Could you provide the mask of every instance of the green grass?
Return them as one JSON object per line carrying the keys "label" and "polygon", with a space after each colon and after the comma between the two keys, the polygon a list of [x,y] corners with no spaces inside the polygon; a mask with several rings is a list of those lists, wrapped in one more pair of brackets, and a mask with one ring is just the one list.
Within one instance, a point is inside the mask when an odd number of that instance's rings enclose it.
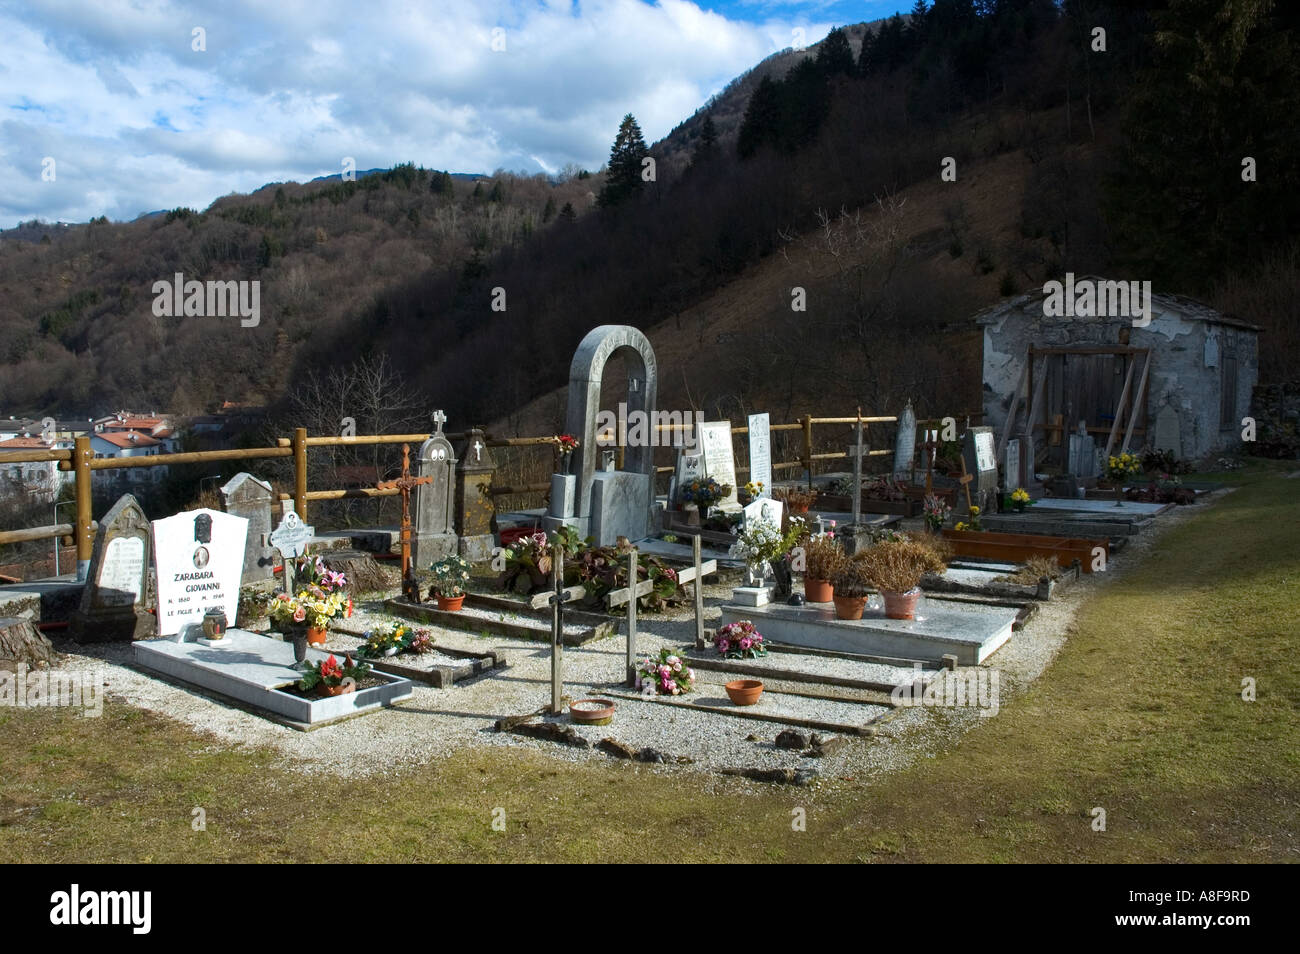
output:
{"label": "green grass", "polygon": [[[222,745],[156,715],[109,704],[98,720],[66,711],[1,709],[0,861],[509,861],[658,860],[663,833],[671,832],[676,861],[1049,861],[1144,862],[1279,861],[1300,859],[1300,669],[1293,661],[1300,639],[1300,547],[1295,518],[1300,480],[1281,479],[1278,466],[1258,464],[1218,477],[1242,489],[1167,534],[1144,562],[1101,590],[1081,608],[1075,631],[1050,669],[1034,686],[947,750],[871,786],[858,779],[830,779],[815,790],[769,788],[763,797],[736,798],[731,780],[599,760],[577,766],[528,749],[464,749],[448,759],[382,779],[349,780],[287,771],[270,751]],[[1243,702],[1240,687],[1247,676],[1257,680],[1257,702]],[[196,806],[206,809],[207,831],[191,828]],[[807,810],[806,832],[792,829],[795,808]],[[1096,806],[1106,810],[1106,831],[1091,829]],[[493,809],[505,809],[505,831],[492,830]]]}

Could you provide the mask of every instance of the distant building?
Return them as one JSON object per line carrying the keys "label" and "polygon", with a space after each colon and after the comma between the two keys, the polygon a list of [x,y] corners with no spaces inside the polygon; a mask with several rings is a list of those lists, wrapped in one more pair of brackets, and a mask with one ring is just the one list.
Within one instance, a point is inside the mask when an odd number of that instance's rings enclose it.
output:
{"label": "distant building", "polygon": [[[1113,453],[1117,453],[1132,420],[1131,450],[1172,450],[1181,459],[1196,459],[1241,445],[1242,418],[1250,414],[1251,392],[1258,376],[1259,327],[1184,296],[1149,293],[1149,284],[1111,282],[1092,276],[1069,278],[1064,290],[1091,288],[1096,293],[1088,306],[1077,310],[1068,295],[1057,296],[1055,286],[1001,301],[974,317],[983,332],[983,420],[1002,436],[1009,417],[1015,416],[1011,437],[1031,434],[1039,466],[1065,468],[1069,436],[1083,426],[1102,453],[1120,416]],[[1132,292],[1129,309],[1115,308],[1121,285]],[[1149,322],[1136,306],[1139,297],[1149,304]],[[1062,314],[1061,301],[1069,299],[1071,314]]]}

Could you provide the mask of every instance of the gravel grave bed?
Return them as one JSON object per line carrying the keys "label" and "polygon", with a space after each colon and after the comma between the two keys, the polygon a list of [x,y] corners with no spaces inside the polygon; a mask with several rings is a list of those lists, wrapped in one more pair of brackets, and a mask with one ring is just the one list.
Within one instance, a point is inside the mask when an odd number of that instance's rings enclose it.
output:
{"label": "gravel grave bed", "polygon": [[[592,743],[606,737],[694,760],[690,764],[624,765],[599,750],[576,748],[495,731],[492,724],[501,717],[535,712],[549,701],[550,648],[538,641],[483,635],[428,625],[441,648],[500,653],[509,665],[441,690],[417,683],[411,697],[397,706],[310,732],[301,733],[134,669],[130,644],[78,644],[54,634],[65,668],[97,674],[106,689],[105,703],[151,710],[209,735],[225,746],[268,746],[281,754],[284,766],[305,773],[329,773],[344,777],[382,777],[452,756],[467,746],[527,747],[562,761],[599,760],[619,770],[716,773],[721,768],[815,768],[822,780],[869,780],[953,747],[963,734],[986,720],[977,709],[902,708],[871,738],[851,737],[833,754],[817,759],[774,747],[773,739],[785,726],[663,704],[620,699],[611,725],[573,728]],[[1176,508],[1130,539],[1129,545],[1111,558],[1106,572],[1086,575],[1060,598],[1040,605],[1039,613],[984,665],[1000,673],[1001,707],[1008,705],[1044,671],[1067,638],[1078,606],[1156,546],[1165,532],[1206,509],[1231,491],[1223,490],[1202,497],[1196,506]],[[565,695],[572,699],[600,697],[624,685],[625,639],[621,634],[564,649]],[[693,654],[694,618],[689,605],[639,617],[638,650],[654,655],[663,646],[687,655]],[[332,632],[326,648],[337,653],[355,647],[363,630],[392,619],[378,600],[360,603],[353,618],[342,622],[352,634]],[[784,667],[853,674],[893,669],[851,660],[774,652],[769,658]],[[718,626],[721,604],[731,602],[731,585],[705,584],[705,627]],[[721,791],[771,791],[767,784],[710,775],[708,783]],[[726,696],[703,682],[726,674],[698,671],[702,696]],[[842,701],[801,700],[809,712],[846,704]],[[791,684],[794,691],[834,692],[829,687]],[[546,719],[570,725],[567,714]],[[400,656],[404,664],[420,657]]]}

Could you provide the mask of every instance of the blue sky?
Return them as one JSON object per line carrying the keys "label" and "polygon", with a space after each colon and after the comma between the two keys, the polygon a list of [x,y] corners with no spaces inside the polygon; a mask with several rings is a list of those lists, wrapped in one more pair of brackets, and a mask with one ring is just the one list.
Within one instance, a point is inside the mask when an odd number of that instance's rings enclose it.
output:
{"label": "blue sky", "polygon": [[77,223],[99,215],[129,220],[142,212],[185,205],[202,209],[221,195],[284,180],[303,180],[339,172],[345,156],[363,170],[408,161],[454,171],[557,171],[570,161],[594,169],[604,161],[622,115],[633,112],[650,142],[661,137],[735,77],[800,34],[815,43],[833,26],[891,14],[901,3],[750,0],[719,2],[616,0],[235,0],[213,3],[108,0],[0,0],[0,219],[0,229],[34,218]]}

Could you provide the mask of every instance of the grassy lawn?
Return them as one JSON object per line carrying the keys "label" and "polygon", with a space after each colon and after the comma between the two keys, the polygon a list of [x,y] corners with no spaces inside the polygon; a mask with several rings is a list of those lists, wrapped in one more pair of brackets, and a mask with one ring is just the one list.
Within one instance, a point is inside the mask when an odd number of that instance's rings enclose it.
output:
{"label": "grassy lawn", "polygon": [[[346,780],[280,769],[272,752],[227,747],[149,713],[109,704],[99,720],[57,710],[0,709],[0,861],[405,861],[654,860],[664,857],[655,842],[671,829],[679,861],[963,861],[1250,862],[1300,860],[1300,669],[1294,662],[1300,643],[1300,541],[1296,519],[1300,480],[1282,479],[1280,468],[1257,464],[1248,472],[1225,476],[1242,489],[1167,535],[1145,562],[1086,602],[1068,644],[1042,679],[950,749],[870,787],[855,780],[829,780],[815,790],[769,788],[764,797],[735,798],[730,780],[610,762],[571,765],[529,750],[483,749],[381,779]],[[1242,701],[1242,681],[1249,676],[1257,683],[1257,702]],[[792,831],[791,810],[807,810],[807,832]],[[207,831],[191,830],[194,807],[206,809]],[[1094,807],[1106,811],[1106,831],[1092,830]],[[505,809],[505,832],[490,826],[496,808]]]}

